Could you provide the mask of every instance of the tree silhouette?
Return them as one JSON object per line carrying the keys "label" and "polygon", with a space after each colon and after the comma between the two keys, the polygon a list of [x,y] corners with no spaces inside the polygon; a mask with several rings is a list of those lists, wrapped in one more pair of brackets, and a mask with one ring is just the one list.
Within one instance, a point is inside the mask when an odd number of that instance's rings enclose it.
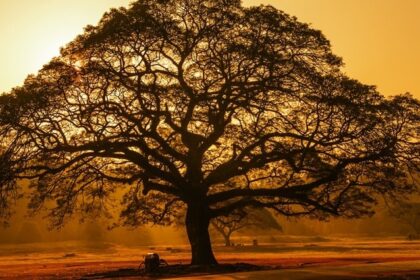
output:
{"label": "tree silhouette", "polygon": [[257,229],[262,230],[275,230],[282,231],[282,228],[275,218],[271,214],[270,212],[265,209],[260,209],[251,208],[247,209],[237,209],[233,211],[230,215],[217,217],[211,220],[211,224],[214,229],[223,236],[225,242],[225,246],[232,246],[231,237],[233,233],[247,228],[253,230]]}
{"label": "tree silhouette", "polygon": [[171,223],[173,215],[186,210],[185,223],[192,250],[192,264],[216,264],[208,231],[210,219],[228,215],[236,209],[252,206],[269,208],[283,215],[308,215],[323,218],[333,215],[356,217],[370,214],[378,196],[395,197],[411,192],[415,185],[406,172],[418,172],[419,160],[418,138],[419,102],[407,94],[385,100],[372,86],[364,85],[340,73],[341,59],[331,53],[329,41],[317,30],[270,6],[243,8],[238,0],[143,0],[132,3],[130,8],[114,9],[105,14],[97,26],[87,26],[84,33],[61,50],[61,55],[42,68],[37,75],[29,76],[23,85],[0,97],[0,141],[4,146],[2,154],[1,197],[2,215],[10,202],[11,193],[18,192],[16,180],[29,178],[32,183],[30,208],[35,211],[48,207],[53,224],[58,226],[73,214],[112,214],[118,207],[112,197],[122,198],[121,218],[126,224]]}
{"label": "tree silhouette", "polygon": [[414,233],[409,235],[410,236],[417,239],[420,237],[420,203],[410,202],[401,202],[396,205],[393,205],[389,210],[389,214],[410,227],[410,230]]}

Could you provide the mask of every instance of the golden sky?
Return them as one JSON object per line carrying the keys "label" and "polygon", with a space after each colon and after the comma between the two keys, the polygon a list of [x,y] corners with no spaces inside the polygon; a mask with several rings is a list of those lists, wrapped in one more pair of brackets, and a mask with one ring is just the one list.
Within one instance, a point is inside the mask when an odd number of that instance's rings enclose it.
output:
{"label": "golden sky", "polygon": [[[244,5],[270,4],[290,14],[297,16],[300,21],[311,23],[313,27],[321,30],[331,42],[335,53],[344,58],[346,65],[344,70],[348,75],[365,83],[377,85],[381,92],[387,95],[410,92],[420,99],[420,0],[243,0]],[[85,25],[97,23],[103,13],[110,8],[127,5],[131,0],[0,0],[0,92],[8,91],[14,86],[21,84],[27,75],[35,72],[59,52],[59,47],[70,41],[78,34],[82,32]]]}

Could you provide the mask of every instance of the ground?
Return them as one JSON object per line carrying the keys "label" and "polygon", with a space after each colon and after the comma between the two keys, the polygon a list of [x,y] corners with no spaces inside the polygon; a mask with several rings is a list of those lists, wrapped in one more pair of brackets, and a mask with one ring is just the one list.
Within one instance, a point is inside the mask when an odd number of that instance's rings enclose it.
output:
{"label": "ground", "polygon": [[[282,236],[269,243],[260,242],[257,247],[245,242],[234,247],[215,246],[215,254],[220,263],[247,263],[261,266],[269,270],[259,271],[221,274],[205,276],[201,273],[193,273],[182,280],[203,279],[299,279],[420,279],[420,241],[408,241],[403,238],[344,238],[336,237],[327,239],[295,236]],[[144,255],[148,252],[156,252],[170,264],[187,264],[189,260],[188,246],[159,246],[153,247],[127,246],[111,244],[88,244],[77,242],[62,242],[64,243],[44,244],[0,245],[0,279],[101,279],[112,276],[130,276],[129,279],[149,279],[143,276],[131,277],[138,267]],[[159,278],[171,277],[163,275]]]}

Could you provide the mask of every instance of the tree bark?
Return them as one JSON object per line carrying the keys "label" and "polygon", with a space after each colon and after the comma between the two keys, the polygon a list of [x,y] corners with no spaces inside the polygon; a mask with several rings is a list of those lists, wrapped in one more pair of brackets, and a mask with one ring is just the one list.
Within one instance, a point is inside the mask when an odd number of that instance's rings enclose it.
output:
{"label": "tree bark", "polygon": [[189,203],[188,205],[186,217],[186,227],[189,240],[191,247],[192,256],[191,265],[216,265],[217,263],[213,253],[212,248],[209,232],[210,212],[207,205],[197,202],[193,203]]}

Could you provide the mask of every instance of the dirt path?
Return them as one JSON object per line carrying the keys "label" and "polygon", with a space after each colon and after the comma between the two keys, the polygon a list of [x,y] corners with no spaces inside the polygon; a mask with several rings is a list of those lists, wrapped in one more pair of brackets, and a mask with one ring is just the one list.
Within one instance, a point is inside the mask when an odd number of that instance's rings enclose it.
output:
{"label": "dirt path", "polygon": [[[246,262],[261,265],[272,265],[275,270],[260,271],[229,274],[223,275],[219,274],[206,276],[202,275],[178,278],[183,280],[212,279],[230,280],[237,279],[261,279],[265,280],[278,279],[294,279],[298,280],[303,279],[361,279],[370,278],[381,279],[380,276],[395,280],[400,278],[388,278],[394,275],[415,275],[417,278],[403,278],[406,279],[420,279],[420,256],[416,258],[403,258],[398,260],[387,258],[367,258],[363,259],[359,258],[319,258],[303,259],[297,258],[289,259],[275,258],[255,261],[256,259],[243,259],[238,260],[224,259],[223,262]],[[38,264],[33,263],[10,265],[0,265],[0,279],[108,279],[100,275],[101,273],[110,272],[115,275],[124,276],[132,280],[139,279],[149,279],[144,277],[133,277],[133,271],[138,265],[136,261],[98,262],[77,262],[65,261],[67,262]],[[95,273],[100,273],[96,277],[88,276]],[[130,274],[123,274],[128,271]]]}
{"label": "dirt path", "polygon": [[314,266],[310,267],[294,268],[266,271],[258,271],[219,275],[197,276],[177,278],[165,278],[173,280],[197,280],[201,279],[206,280],[278,280],[353,280],[362,279],[411,280],[415,280],[420,279],[420,263],[417,259],[416,261],[407,261],[361,264],[353,264],[330,266]]}

